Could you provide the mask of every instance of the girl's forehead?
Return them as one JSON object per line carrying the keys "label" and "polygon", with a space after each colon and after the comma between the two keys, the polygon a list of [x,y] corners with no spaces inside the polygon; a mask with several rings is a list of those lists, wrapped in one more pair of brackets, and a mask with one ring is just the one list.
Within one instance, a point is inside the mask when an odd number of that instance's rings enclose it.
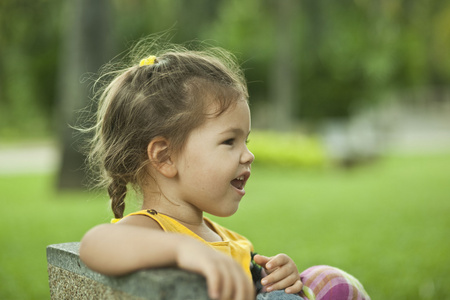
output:
{"label": "girl's forehead", "polygon": [[231,111],[235,112],[239,110],[249,111],[248,99],[241,97],[240,98],[226,101],[221,101],[207,100],[204,108],[206,116],[211,118],[220,116],[227,113]]}
{"label": "girl's forehead", "polygon": [[245,127],[250,125],[250,111],[249,106],[246,100],[238,100],[221,112],[218,113],[218,109],[216,105],[216,107],[211,107],[207,118],[205,123],[209,123],[210,126],[213,123],[219,125],[223,124],[224,125],[231,123],[235,126],[241,125],[241,126]]}
{"label": "girl's forehead", "polygon": [[219,137],[223,137],[231,132],[232,133],[244,136],[248,136],[251,130],[250,110],[247,101],[238,101],[233,105],[231,106],[221,114],[210,114],[201,125],[192,130],[188,135],[187,144],[189,144],[188,140],[194,139],[198,142],[202,142]]}

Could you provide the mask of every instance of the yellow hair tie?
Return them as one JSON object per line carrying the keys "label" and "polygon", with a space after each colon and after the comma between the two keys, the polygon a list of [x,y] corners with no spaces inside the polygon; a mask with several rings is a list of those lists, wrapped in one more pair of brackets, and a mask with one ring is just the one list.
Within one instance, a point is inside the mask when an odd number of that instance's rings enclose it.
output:
{"label": "yellow hair tie", "polygon": [[154,56],[150,56],[146,58],[141,60],[139,66],[153,65],[155,63],[156,57]]}

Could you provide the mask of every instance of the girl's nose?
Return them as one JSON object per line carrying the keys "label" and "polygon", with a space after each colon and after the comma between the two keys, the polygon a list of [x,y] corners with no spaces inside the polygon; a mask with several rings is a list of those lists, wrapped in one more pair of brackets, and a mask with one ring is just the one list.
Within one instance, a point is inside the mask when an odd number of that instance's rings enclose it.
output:
{"label": "girl's nose", "polygon": [[246,147],[245,146],[245,150],[241,157],[241,163],[244,164],[250,164],[254,161],[255,157],[253,153]]}

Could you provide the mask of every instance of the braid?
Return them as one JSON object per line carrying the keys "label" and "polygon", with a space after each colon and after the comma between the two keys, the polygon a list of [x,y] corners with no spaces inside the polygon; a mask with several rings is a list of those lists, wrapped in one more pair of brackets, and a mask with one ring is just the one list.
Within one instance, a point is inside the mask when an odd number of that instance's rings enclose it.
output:
{"label": "braid", "polygon": [[127,184],[124,180],[118,179],[113,179],[111,183],[109,184],[108,189],[108,193],[111,199],[111,207],[113,212],[115,216],[115,218],[122,218],[124,213],[125,207],[125,198],[127,191]]}

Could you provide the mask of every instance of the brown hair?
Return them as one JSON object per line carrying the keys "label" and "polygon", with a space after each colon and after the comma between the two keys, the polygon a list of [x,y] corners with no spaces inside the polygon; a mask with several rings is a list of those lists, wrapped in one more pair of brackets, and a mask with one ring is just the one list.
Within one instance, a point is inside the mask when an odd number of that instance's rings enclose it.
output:
{"label": "brown hair", "polygon": [[[204,122],[207,117],[205,109],[207,101],[215,101],[218,105],[217,115],[222,113],[238,100],[248,98],[247,89],[243,74],[232,55],[222,49],[216,48],[199,51],[188,50],[179,46],[172,46],[171,50],[151,54],[156,56],[155,64],[139,66],[139,61],[134,61],[131,66],[114,73],[115,78],[105,86],[100,95],[96,117],[96,124],[91,129],[95,133],[91,143],[91,148],[89,157],[90,165],[100,171],[101,184],[107,187],[111,202],[112,209],[116,218],[123,217],[128,183],[139,190],[149,177],[146,167],[149,163],[147,148],[150,141],[156,137],[165,137],[170,143],[170,153],[166,153],[166,157],[181,150],[189,133]],[[139,50],[140,59],[145,58]]]}

